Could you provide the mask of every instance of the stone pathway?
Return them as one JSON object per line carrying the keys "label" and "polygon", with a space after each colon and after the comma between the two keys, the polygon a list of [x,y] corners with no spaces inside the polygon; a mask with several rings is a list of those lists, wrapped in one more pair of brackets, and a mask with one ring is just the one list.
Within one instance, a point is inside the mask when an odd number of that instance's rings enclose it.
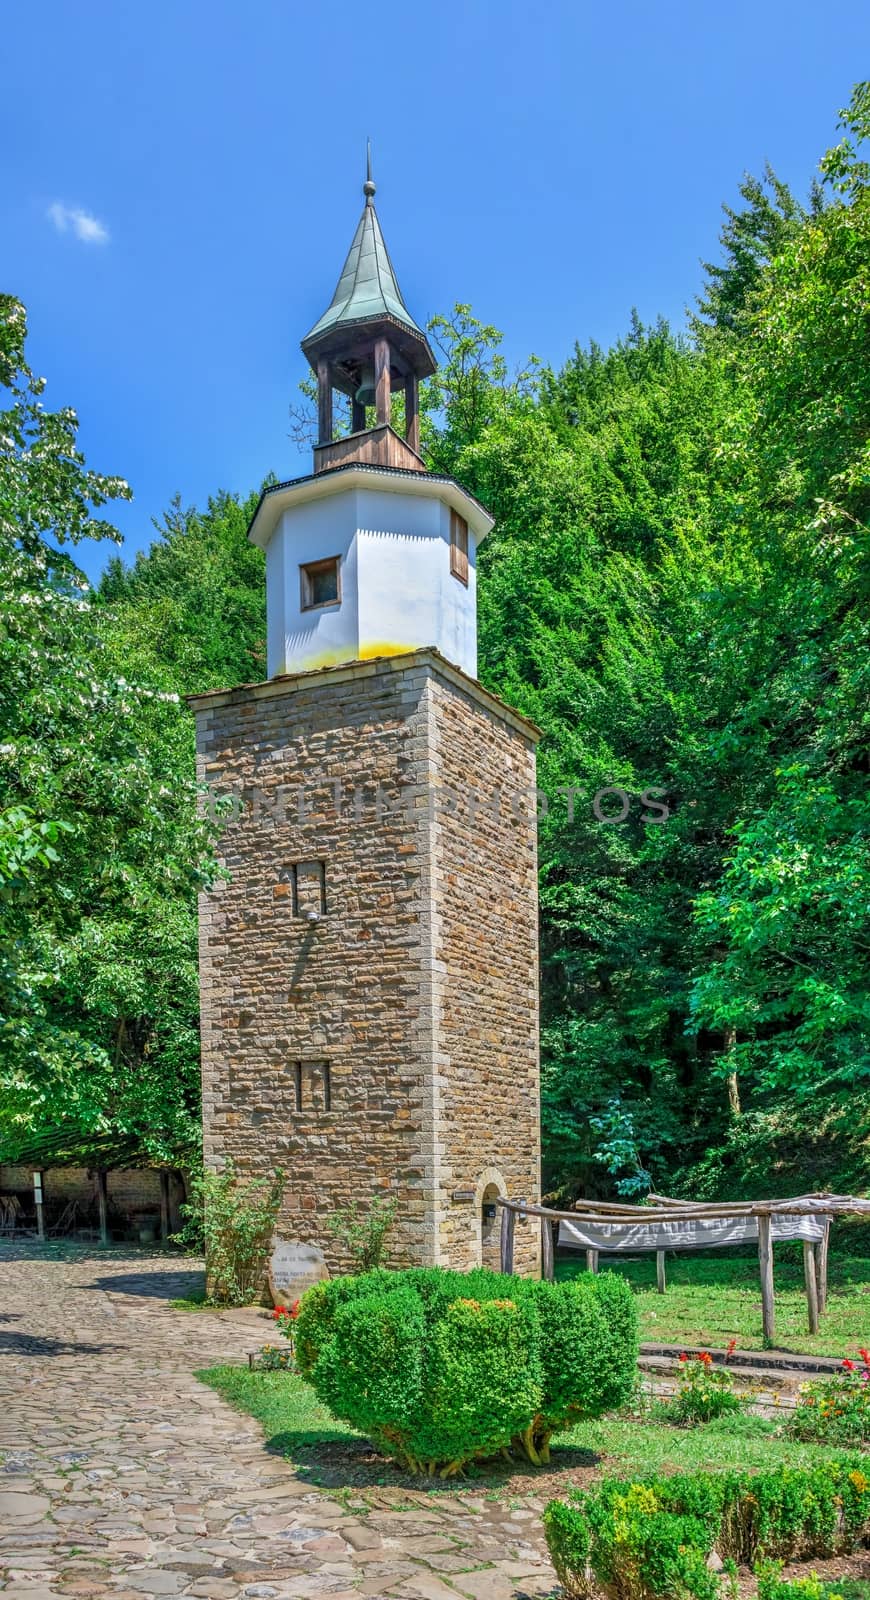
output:
{"label": "stone pathway", "polygon": [[541,1501],[388,1489],[326,1493],[299,1479],[289,1463],[266,1452],[258,1423],[237,1413],[193,1377],[194,1368],[244,1359],[269,1337],[269,1327],[256,1312],[188,1313],[171,1308],[169,1299],[191,1293],[202,1280],[187,1261],[142,1252],[0,1243],[0,1592],[28,1600],[104,1596],[122,1600],[188,1595],[207,1600],[282,1600],[327,1595],[339,1600],[386,1596],[420,1600],[515,1600],[559,1594],[540,1531]]}

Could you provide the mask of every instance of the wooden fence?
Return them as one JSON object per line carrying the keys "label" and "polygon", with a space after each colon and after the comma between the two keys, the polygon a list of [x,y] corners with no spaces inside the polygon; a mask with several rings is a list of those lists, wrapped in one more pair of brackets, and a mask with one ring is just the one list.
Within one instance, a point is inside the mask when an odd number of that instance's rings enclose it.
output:
{"label": "wooden fence", "polygon": [[[513,1240],[517,1215],[540,1218],[542,1246],[542,1275],[549,1280],[554,1277],[555,1226],[563,1221],[599,1229],[643,1226],[654,1231],[658,1225],[746,1218],[756,1221],[762,1308],[762,1325],[765,1344],[772,1345],[775,1339],[772,1218],[811,1217],[821,1222],[821,1236],[817,1242],[802,1241],[809,1333],[818,1333],[819,1319],[826,1307],[828,1291],[828,1253],[831,1222],[834,1216],[870,1216],[870,1201],[859,1197],[815,1194],[798,1197],[760,1201],[711,1203],[679,1201],[652,1194],[645,1206],[579,1200],[573,1210],[559,1210],[501,1198],[501,1270],[506,1273],[513,1273]],[[665,1245],[656,1248],[657,1284],[660,1294],[666,1290]],[[694,1242],[691,1228],[687,1226],[685,1248],[705,1249],[704,1241]],[[598,1250],[586,1249],[587,1268],[597,1270]],[[666,1247],[673,1248],[672,1235]]]}

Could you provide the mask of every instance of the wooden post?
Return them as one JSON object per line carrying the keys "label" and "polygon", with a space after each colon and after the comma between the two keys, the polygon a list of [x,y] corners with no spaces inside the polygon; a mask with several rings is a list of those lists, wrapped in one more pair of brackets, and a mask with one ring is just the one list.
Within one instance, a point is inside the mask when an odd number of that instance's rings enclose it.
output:
{"label": "wooden post", "polygon": [[502,1274],[513,1274],[513,1256],[515,1213],[510,1207],[502,1206],[500,1250],[500,1265]]}
{"label": "wooden post", "polygon": [[658,1294],[664,1294],[666,1290],[666,1275],[665,1254],[665,1250],[656,1250],[656,1268],[657,1290]]}
{"label": "wooden post", "polygon": [[771,1216],[768,1212],[758,1215],[758,1248],[761,1284],[763,1332],[765,1347],[773,1346],[775,1336],[775,1317],[772,1240],[771,1235]]}
{"label": "wooden post", "polygon": [[548,1218],[541,1218],[542,1260],[542,1276],[545,1281],[554,1281],[554,1242],[552,1226]]}
{"label": "wooden post", "polygon": [[365,430],[366,424],[366,409],[364,405],[353,398],[351,405],[351,428],[352,432],[357,432]]}
{"label": "wooden post", "polygon": [[598,1269],[599,1252],[595,1249],[586,1249],[586,1268],[588,1272],[597,1273]]}
{"label": "wooden post", "polygon": [[405,438],[410,447],[418,453],[420,449],[419,398],[418,380],[416,374],[409,373],[405,382]]}
{"label": "wooden post", "polygon": [[97,1169],[97,1193],[99,1213],[100,1243],[104,1245],[108,1245],[108,1211],[107,1174],[105,1169]]}
{"label": "wooden post", "polygon": [[375,401],[378,427],[389,423],[391,418],[390,354],[388,341],[382,337],[375,342],[374,353],[375,383]]}
{"label": "wooden post", "polygon": [[331,375],[328,361],[324,358],[319,358],[317,365],[318,397],[318,444],[331,443],[333,432],[333,416]]}
{"label": "wooden post", "polygon": [[828,1289],[828,1258],[831,1221],[830,1217],[825,1217],[823,1221],[824,1232],[822,1238],[815,1247],[817,1283],[817,1294],[819,1315],[826,1311]]}
{"label": "wooden post", "polygon": [[169,1195],[170,1176],[168,1170],[161,1168],[159,1173],[160,1183],[161,1214],[160,1235],[163,1242],[168,1239],[170,1232]]}
{"label": "wooden post", "polygon": [[34,1196],[36,1213],[38,1238],[43,1241],[45,1237],[44,1216],[44,1203],[43,1172],[39,1170],[33,1173]]}
{"label": "wooden post", "polygon": [[816,1273],[815,1251],[812,1243],[808,1241],[803,1241],[803,1250],[804,1272],[807,1298],[808,1316],[808,1328],[811,1335],[818,1333],[819,1325],[819,1312],[818,1289]]}

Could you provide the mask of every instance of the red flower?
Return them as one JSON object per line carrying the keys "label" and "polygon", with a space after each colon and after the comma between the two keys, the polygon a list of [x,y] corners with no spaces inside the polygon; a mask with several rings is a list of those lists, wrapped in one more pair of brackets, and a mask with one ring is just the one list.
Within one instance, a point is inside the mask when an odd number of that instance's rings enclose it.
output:
{"label": "red flower", "polygon": [[843,1370],[852,1371],[856,1370],[854,1362],[847,1358],[845,1358],[842,1363]]}
{"label": "red flower", "polygon": [[679,1363],[686,1363],[688,1360],[688,1355],[684,1352],[679,1355]]}
{"label": "red flower", "polygon": [[698,1360],[706,1365],[712,1364],[712,1357],[710,1353],[706,1351],[701,1351],[698,1355]]}
{"label": "red flower", "polygon": [[870,1352],[866,1348],[860,1347],[859,1353],[865,1365],[866,1366],[870,1367]]}
{"label": "red flower", "polygon": [[734,1352],[737,1346],[737,1337],[732,1337],[727,1347],[726,1356],[731,1356]]}
{"label": "red flower", "polygon": [[287,1314],[294,1319],[298,1317],[300,1308],[300,1300],[297,1298],[292,1304]]}
{"label": "red flower", "polygon": [[276,1306],[271,1314],[272,1320],[277,1320],[282,1316],[287,1314],[285,1306]]}

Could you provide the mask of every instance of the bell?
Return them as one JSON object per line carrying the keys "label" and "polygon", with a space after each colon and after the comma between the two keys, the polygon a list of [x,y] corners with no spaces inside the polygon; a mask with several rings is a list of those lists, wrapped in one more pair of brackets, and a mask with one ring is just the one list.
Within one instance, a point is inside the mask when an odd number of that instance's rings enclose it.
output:
{"label": "bell", "polygon": [[354,398],[357,404],[363,407],[374,406],[376,398],[374,369],[373,364],[367,362],[362,365],[359,375],[360,379],[359,387],[355,391]]}

